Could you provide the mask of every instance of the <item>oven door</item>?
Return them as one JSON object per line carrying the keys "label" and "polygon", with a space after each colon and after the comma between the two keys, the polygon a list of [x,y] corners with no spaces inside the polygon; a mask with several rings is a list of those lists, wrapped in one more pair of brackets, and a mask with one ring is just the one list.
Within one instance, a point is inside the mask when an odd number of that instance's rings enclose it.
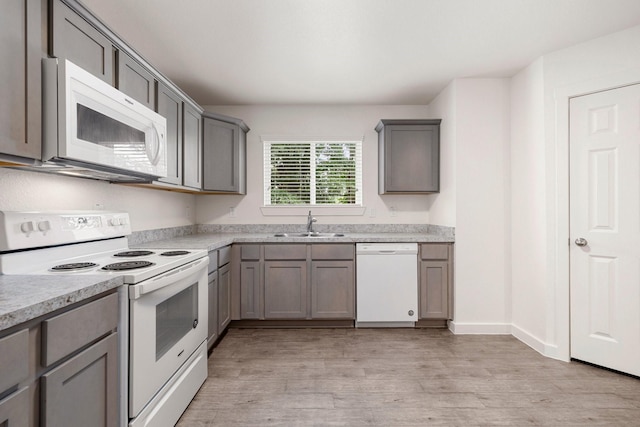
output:
{"label": "oven door", "polygon": [[138,284],[129,286],[130,310],[130,362],[129,385],[129,416],[132,418],[138,415],[143,408],[201,344],[206,340],[207,314],[207,270],[208,258],[202,258]]}

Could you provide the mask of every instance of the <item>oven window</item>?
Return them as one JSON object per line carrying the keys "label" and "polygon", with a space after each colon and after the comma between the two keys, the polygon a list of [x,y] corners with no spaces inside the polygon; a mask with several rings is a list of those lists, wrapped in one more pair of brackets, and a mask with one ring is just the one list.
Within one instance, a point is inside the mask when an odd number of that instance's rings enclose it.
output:
{"label": "oven window", "polygon": [[194,325],[194,321],[198,318],[198,284],[197,282],[184,290],[161,303],[156,306],[156,362],[183,337],[190,332]]}
{"label": "oven window", "polygon": [[77,137],[82,140],[106,147],[117,148],[123,144],[130,147],[138,144],[144,146],[145,142],[145,133],[128,125],[78,103],[77,106]]}

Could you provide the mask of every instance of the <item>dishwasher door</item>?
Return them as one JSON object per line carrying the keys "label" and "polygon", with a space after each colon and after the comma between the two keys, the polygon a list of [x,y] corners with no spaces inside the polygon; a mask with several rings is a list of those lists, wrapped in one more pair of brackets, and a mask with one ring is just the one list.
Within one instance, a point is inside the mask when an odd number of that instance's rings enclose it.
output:
{"label": "dishwasher door", "polygon": [[413,327],[418,319],[418,243],[364,243],[356,245],[356,276],[357,284],[356,327]]}

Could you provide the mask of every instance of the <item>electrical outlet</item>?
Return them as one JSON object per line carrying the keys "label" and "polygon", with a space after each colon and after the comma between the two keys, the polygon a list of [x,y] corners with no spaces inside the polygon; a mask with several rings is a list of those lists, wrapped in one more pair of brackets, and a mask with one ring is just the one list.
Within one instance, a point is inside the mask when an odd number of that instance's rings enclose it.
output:
{"label": "electrical outlet", "polygon": [[397,216],[397,212],[395,207],[391,206],[390,205],[389,211],[390,209],[390,215],[391,217],[395,217]]}
{"label": "electrical outlet", "polygon": [[97,210],[102,210],[104,209],[104,205],[102,203],[98,202],[96,202],[94,206],[94,209]]}
{"label": "electrical outlet", "polygon": [[236,216],[235,207],[230,207],[229,210],[229,217],[234,217]]}
{"label": "electrical outlet", "polygon": [[376,209],[374,208],[369,208],[369,217],[373,218],[376,217]]}

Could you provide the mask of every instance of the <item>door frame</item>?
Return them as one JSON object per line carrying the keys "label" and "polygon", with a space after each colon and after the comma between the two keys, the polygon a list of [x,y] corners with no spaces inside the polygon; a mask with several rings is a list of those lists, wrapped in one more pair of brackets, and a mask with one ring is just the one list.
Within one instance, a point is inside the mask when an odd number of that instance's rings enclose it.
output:
{"label": "door frame", "polygon": [[569,132],[570,98],[636,84],[640,83],[640,68],[636,67],[577,83],[556,88],[553,92],[555,111],[552,129],[554,133],[552,140],[554,147],[546,156],[547,166],[546,186],[550,191],[547,201],[548,205],[548,234],[549,240],[547,257],[553,273],[547,288],[545,356],[567,361],[570,361],[570,294],[569,229],[570,224],[569,195],[569,169],[570,139]]}

